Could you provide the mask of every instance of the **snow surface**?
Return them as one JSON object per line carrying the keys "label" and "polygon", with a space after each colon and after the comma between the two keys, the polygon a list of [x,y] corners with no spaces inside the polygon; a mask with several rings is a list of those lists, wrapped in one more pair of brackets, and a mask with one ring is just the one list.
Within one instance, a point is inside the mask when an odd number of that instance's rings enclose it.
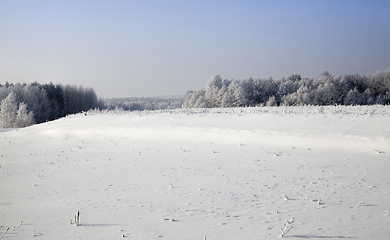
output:
{"label": "snow surface", "polygon": [[[214,240],[219,239],[279,239],[285,221],[295,217],[293,228],[283,238],[303,239],[390,239],[390,106],[367,106],[345,107],[319,107],[200,109],[181,109],[168,111],[84,113],[21,129],[0,132],[0,235],[9,227],[2,239],[174,239]],[[71,224],[77,211],[80,211],[80,225]]]}

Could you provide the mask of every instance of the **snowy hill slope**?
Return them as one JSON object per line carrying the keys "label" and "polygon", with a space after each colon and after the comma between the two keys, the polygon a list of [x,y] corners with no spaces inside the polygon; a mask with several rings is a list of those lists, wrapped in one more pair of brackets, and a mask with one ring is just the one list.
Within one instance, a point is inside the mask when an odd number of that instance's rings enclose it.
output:
{"label": "snowy hill slope", "polygon": [[[390,234],[390,154],[390,106],[366,106],[362,107],[322,107],[203,109],[184,109],[168,111],[100,113],[88,112],[18,130],[0,132],[0,232],[10,228],[1,239],[123,239],[205,239],[279,239],[284,222],[294,217],[293,228],[283,238],[304,239],[345,239],[386,239]],[[80,224],[72,225],[76,211],[80,211]]]}

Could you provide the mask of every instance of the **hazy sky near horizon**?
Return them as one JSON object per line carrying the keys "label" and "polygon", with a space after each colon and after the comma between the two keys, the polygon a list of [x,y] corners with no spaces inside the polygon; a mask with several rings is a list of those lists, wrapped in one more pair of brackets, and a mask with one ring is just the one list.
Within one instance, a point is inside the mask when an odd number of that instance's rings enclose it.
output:
{"label": "hazy sky near horizon", "polygon": [[204,87],[211,75],[218,74],[227,79],[268,78],[278,79],[297,73],[304,77],[315,77],[326,70],[335,75],[356,73],[365,75],[390,68],[390,1],[334,0],[321,1],[305,0],[235,1],[231,0],[200,0],[196,1],[174,0],[150,0],[136,1],[114,0],[110,1],[92,0],[69,0],[63,1],[41,0],[0,0],[0,83],[10,82],[75,84],[93,88],[100,97],[130,97],[176,95],[183,95],[189,90],[197,90]]}

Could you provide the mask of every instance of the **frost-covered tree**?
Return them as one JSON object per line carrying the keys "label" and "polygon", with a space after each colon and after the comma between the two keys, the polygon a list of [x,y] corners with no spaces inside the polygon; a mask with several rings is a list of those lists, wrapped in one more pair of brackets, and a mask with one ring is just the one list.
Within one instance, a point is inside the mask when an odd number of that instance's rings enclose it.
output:
{"label": "frost-covered tree", "polygon": [[315,101],[316,105],[333,105],[337,103],[338,95],[338,91],[337,93],[335,86],[330,82],[328,81],[323,84],[318,85],[318,86],[315,92]]}
{"label": "frost-covered tree", "polygon": [[242,81],[242,85],[244,93],[244,105],[247,106],[254,106],[255,104],[255,99],[254,101],[255,93],[255,81],[253,78],[249,77],[249,78]]}
{"label": "frost-covered tree", "polygon": [[10,128],[14,127],[14,124],[16,120],[16,115],[17,107],[16,96],[14,92],[11,92],[6,98],[1,101],[0,108],[0,127],[5,128]]}
{"label": "frost-covered tree", "polygon": [[207,102],[207,107],[219,107],[221,103],[220,98],[219,100],[218,94],[220,90],[222,87],[222,78],[218,74],[211,77],[206,84],[204,99],[205,98]]}
{"label": "frost-covered tree", "polygon": [[271,96],[268,100],[267,99],[266,106],[269,107],[277,106],[277,102],[276,101],[275,96]]}
{"label": "frost-covered tree", "polygon": [[49,101],[45,89],[40,88],[39,84],[38,83],[34,83],[24,86],[18,98],[19,100],[20,98],[19,102],[23,102],[27,104],[27,111],[31,111],[35,114],[34,115],[35,122],[40,123],[50,120],[50,114],[51,110]]}
{"label": "frost-covered tree", "polygon": [[34,120],[34,116],[32,112],[28,112],[27,106],[24,102],[19,103],[19,108],[16,99],[16,94],[12,91],[6,98],[1,101],[0,110],[0,127],[7,128],[20,128],[24,127],[29,126],[35,123]]}
{"label": "frost-covered tree", "polygon": [[380,95],[384,96],[386,95],[390,95],[390,68],[385,71],[379,71],[367,79],[367,84],[375,96],[379,96]]}
{"label": "frost-covered tree", "polygon": [[344,105],[357,105],[361,104],[361,96],[358,91],[356,87],[354,89],[349,91],[345,99]]}
{"label": "frost-covered tree", "polygon": [[297,105],[307,105],[312,103],[312,95],[310,90],[309,87],[303,84],[303,85],[299,86],[301,87],[297,90]]}
{"label": "frost-covered tree", "polygon": [[228,90],[228,85],[230,84],[229,82],[225,82],[225,83],[220,90],[218,94],[218,98],[220,99],[221,103],[220,107],[224,108],[233,106],[232,105],[232,99]]}
{"label": "frost-covered tree", "polygon": [[235,80],[233,80],[229,86],[228,89],[229,94],[231,98],[232,107],[235,107],[246,106],[247,101],[246,94],[244,86],[243,81]]}
{"label": "frost-covered tree", "polygon": [[301,77],[299,74],[292,74],[286,79],[279,82],[278,87],[278,95],[277,93],[278,99],[282,99],[286,96],[295,92],[299,89]]}
{"label": "frost-covered tree", "polygon": [[184,97],[183,100],[183,107],[188,108],[192,108],[194,104],[193,103],[194,100],[193,100],[195,93],[194,95],[194,91],[187,91],[187,92]]}
{"label": "frost-covered tree", "polygon": [[271,78],[265,80],[257,79],[254,82],[254,92],[253,101],[254,105],[263,104],[264,104],[269,100],[271,96],[275,96],[276,95],[278,91],[277,89],[278,87],[275,81]]}
{"label": "frost-covered tree", "polygon": [[369,88],[367,88],[363,93],[362,99],[363,97],[363,103],[365,103],[369,105],[375,104],[375,97],[372,90]]}
{"label": "frost-covered tree", "polygon": [[183,103],[184,107],[187,108],[202,108],[207,107],[207,105],[205,97],[205,90],[203,89],[196,91],[188,91],[184,98]]}
{"label": "frost-covered tree", "polygon": [[21,128],[29,126],[35,124],[33,112],[28,112],[27,107],[28,106],[24,103],[22,101],[19,105],[19,107],[16,116],[16,120],[14,126],[14,127]]}
{"label": "frost-covered tree", "polygon": [[194,106],[196,108],[204,108],[208,107],[207,102],[207,101],[204,96],[203,91],[200,91],[198,95],[197,99]]}

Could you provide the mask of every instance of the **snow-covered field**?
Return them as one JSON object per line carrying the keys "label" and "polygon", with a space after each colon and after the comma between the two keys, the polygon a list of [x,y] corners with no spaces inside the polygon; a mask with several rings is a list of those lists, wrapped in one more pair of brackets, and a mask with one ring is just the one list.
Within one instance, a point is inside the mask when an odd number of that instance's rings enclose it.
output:
{"label": "snow-covered field", "polygon": [[[280,239],[281,229],[294,216],[293,228],[283,238],[303,239],[390,239],[390,106],[332,107],[314,107],[207,109],[186,109],[166,111],[115,113],[94,113],[80,114],[22,129],[0,132],[0,235],[9,227],[2,239],[127,239],[212,240],[237,240]],[[77,211],[81,212],[79,225],[72,224]]]}

